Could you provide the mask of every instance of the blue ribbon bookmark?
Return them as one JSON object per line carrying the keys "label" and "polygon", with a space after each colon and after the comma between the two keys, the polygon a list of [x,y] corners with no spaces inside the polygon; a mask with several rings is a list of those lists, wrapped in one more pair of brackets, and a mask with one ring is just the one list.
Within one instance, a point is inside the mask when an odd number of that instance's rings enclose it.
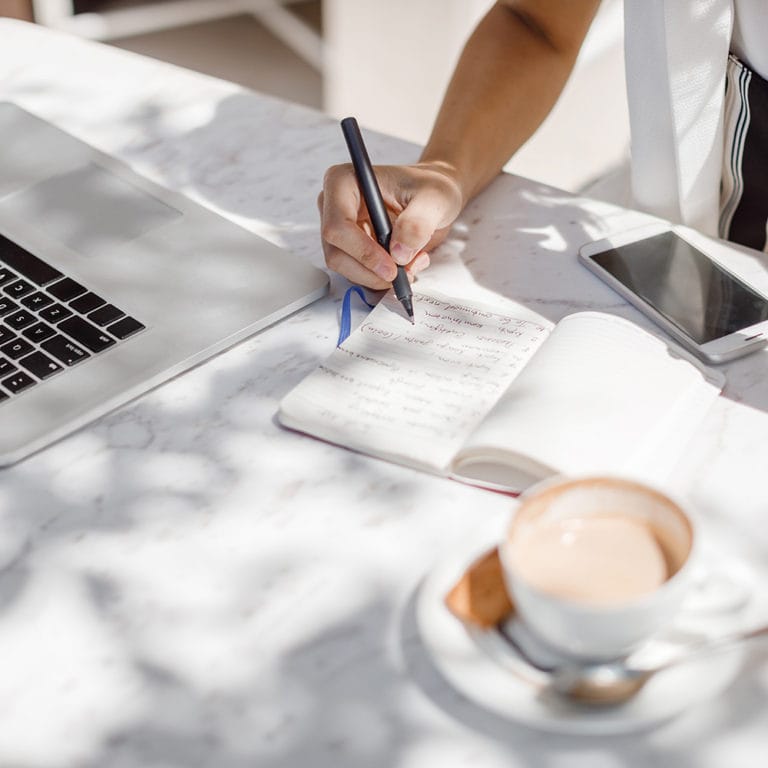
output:
{"label": "blue ribbon bookmark", "polygon": [[374,305],[369,303],[366,298],[362,288],[355,285],[347,289],[343,298],[340,321],[340,328],[337,346],[340,346],[349,337],[351,330],[351,302],[352,294],[356,293],[368,308],[373,309]]}

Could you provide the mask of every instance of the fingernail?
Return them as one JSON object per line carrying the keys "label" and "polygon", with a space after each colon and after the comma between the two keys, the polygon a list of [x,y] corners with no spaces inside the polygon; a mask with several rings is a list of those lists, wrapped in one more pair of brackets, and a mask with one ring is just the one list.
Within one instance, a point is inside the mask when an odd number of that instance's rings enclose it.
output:
{"label": "fingernail", "polygon": [[376,274],[384,280],[391,282],[395,277],[397,273],[393,264],[389,261],[383,261],[377,264],[373,270]]}
{"label": "fingernail", "polygon": [[390,253],[393,259],[397,264],[406,265],[412,260],[416,252],[412,249],[399,242],[396,242],[390,245]]}
{"label": "fingernail", "polygon": [[417,256],[410,268],[411,273],[417,273],[429,266],[430,262],[430,258],[428,253],[423,252]]}

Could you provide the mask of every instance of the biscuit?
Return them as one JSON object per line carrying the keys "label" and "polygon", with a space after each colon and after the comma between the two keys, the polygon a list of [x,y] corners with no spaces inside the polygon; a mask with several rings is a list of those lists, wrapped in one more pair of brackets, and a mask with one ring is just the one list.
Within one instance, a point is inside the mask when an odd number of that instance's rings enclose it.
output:
{"label": "biscuit", "polygon": [[497,548],[494,547],[472,563],[446,596],[445,603],[449,610],[462,621],[486,628],[494,626],[512,614],[514,607],[504,585],[502,570]]}

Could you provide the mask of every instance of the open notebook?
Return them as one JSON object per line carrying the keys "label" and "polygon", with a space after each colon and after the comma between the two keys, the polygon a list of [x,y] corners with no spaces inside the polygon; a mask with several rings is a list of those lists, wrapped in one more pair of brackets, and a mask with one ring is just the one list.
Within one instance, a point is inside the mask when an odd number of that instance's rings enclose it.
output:
{"label": "open notebook", "polygon": [[554,326],[511,316],[494,307],[432,293],[414,294],[417,323],[412,327],[393,295],[388,294],[343,345],[281,401],[278,417],[283,425],[370,455],[491,488],[518,491],[553,474],[618,473],[658,482],[670,471],[724,384],[723,376],[703,367],[696,359],[623,319],[594,311],[571,314]]}

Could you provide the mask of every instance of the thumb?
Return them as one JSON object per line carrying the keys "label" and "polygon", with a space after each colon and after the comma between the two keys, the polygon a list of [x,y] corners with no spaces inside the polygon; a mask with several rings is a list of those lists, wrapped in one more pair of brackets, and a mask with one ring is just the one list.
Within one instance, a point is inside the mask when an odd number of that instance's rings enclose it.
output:
{"label": "thumb", "polygon": [[394,222],[390,242],[390,254],[397,265],[408,265],[414,258],[428,243],[437,229],[447,225],[446,216],[448,206],[438,194],[425,192],[415,195]]}

